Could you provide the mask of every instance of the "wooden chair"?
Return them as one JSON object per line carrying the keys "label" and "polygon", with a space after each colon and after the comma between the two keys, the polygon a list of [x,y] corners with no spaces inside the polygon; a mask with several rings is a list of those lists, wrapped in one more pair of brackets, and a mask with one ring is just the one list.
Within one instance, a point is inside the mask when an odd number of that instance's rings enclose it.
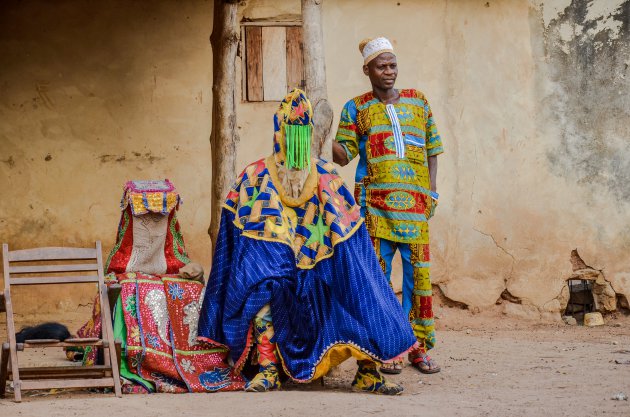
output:
{"label": "wooden chair", "polygon": [[[22,390],[38,390],[56,388],[72,388],[113,387],[116,396],[121,398],[121,389],[118,364],[115,347],[108,291],[104,281],[101,242],[97,241],[94,248],[71,248],[51,247],[9,251],[8,244],[3,244],[4,297],[0,297],[0,311],[6,310],[8,343],[2,344],[0,368],[0,397],[4,396],[7,380],[11,378],[13,382],[15,402],[20,402]],[[27,340],[23,343],[16,343],[13,305],[11,299],[11,287],[26,285],[77,284],[75,283],[97,283],[101,306],[102,338],[71,338],[63,341],[50,339],[38,340]],[[29,348],[90,346],[103,348],[104,354],[104,365],[86,366],[66,366],[26,368],[20,366],[18,360],[18,352]],[[77,273],[88,273],[82,276]]]}

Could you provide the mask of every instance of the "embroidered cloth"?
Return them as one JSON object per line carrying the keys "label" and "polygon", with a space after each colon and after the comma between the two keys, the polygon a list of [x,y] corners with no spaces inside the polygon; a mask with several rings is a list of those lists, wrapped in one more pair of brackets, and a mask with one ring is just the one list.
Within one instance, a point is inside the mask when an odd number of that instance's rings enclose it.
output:
{"label": "embroidered cloth", "polygon": [[296,381],[305,382],[322,377],[332,367],[351,357],[387,361],[410,349],[416,341],[410,326],[378,263],[366,229],[352,195],[331,165],[321,160],[313,160],[310,175],[301,198],[295,199],[287,198],[277,181],[275,159],[271,157],[256,162],[245,169],[229,193],[223,209],[220,230],[199,322],[199,337],[212,346],[228,346],[237,371],[243,366],[252,345],[252,320],[262,307],[269,303],[274,324],[275,338],[283,366],[287,374]]}

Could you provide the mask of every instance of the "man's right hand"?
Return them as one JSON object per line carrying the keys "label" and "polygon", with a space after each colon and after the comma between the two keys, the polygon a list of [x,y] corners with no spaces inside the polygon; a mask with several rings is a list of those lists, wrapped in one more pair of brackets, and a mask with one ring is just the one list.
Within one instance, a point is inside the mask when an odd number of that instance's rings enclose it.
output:
{"label": "man's right hand", "polygon": [[345,148],[340,144],[337,141],[333,140],[332,145],[333,162],[337,163],[341,166],[346,166],[349,162]]}

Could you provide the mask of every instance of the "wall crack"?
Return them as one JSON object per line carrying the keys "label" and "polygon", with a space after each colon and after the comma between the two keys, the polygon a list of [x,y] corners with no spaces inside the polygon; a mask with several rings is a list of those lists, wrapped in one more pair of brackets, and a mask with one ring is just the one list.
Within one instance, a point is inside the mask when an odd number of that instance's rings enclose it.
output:
{"label": "wall crack", "polygon": [[511,257],[512,260],[509,275],[504,279],[505,289],[507,291],[507,283],[512,277],[516,260],[514,256],[506,249],[499,244],[491,233],[486,233],[474,227],[473,226],[473,230],[483,235],[491,238],[496,247],[506,254]]}
{"label": "wall crack", "polygon": [[497,248],[498,248],[503,252],[512,258],[513,261],[515,261],[515,257],[508,251],[505,248],[498,244],[498,243],[492,234],[488,233],[486,233],[474,227],[473,226],[473,230],[483,235],[491,238]]}

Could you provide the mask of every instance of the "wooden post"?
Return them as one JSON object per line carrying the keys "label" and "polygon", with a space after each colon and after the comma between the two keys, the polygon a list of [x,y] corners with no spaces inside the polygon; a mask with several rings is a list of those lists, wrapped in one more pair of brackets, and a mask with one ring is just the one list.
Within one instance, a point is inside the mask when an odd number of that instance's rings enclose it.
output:
{"label": "wooden post", "polygon": [[315,127],[312,148],[312,154],[328,161],[332,161],[332,139],[331,130],[333,118],[333,112],[327,97],[327,90],[325,66],[324,45],[321,12],[321,4],[323,0],[301,0],[303,27],[304,51],[304,58],[306,89],[307,94],[313,106]]}
{"label": "wooden post", "polygon": [[212,180],[211,223],[209,232],[214,250],[220,224],[221,207],[229,189],[235,179],[236,171],[236,149],[239,138],[236,132],[236,105],[235,101],[236,69],[236,60],[239,38],[239,31],[237,19],[238,0],[214,0],[213,30],[210,38],[213,57],[212,112],[211,148],[212,168]]}

